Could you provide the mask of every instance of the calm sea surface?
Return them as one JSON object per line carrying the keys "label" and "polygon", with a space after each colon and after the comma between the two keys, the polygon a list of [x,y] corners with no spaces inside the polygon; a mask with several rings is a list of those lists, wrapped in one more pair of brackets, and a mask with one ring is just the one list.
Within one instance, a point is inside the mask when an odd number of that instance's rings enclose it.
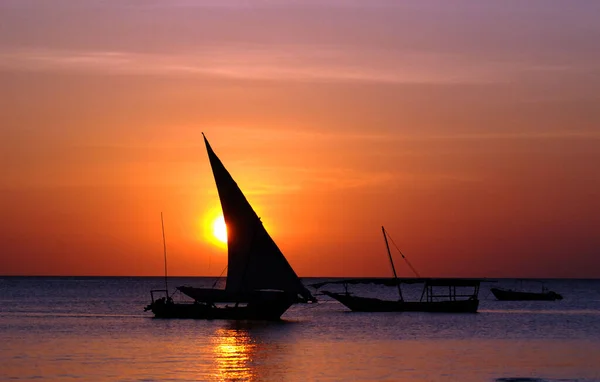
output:
{"label": "calm sea surface", "polygon": [[[292,381],[321,380],[427,381],[600,381],[600,280],[548,280],[546,286],[564,295],[565,300],[554,302],[497,302],[489,292],[489,284],[483,284],[479,314],[378,313],[351,313],[335,301],[325,300],[318,304],[293,306],[283,317],[283,321],[274,323],[154,319],[142,309],[149,301],[149,290],[164,286],[161,278],[7,277],[0,277],[0,380],[81,380],[92,381],[115,380],[124,381],[157,380],[172,381],[213,380]],[[376,286],[354,286],[352,292],[394,298],[393,289]],[[171,285],[211,286],[214,279],[193,278],[172,278]],[[518,286],[513,280],[500,280],[499,285]],[[540,288],[537,284],[524,283],[523,287]],[[305,279],[306,285],[322,279]]]}

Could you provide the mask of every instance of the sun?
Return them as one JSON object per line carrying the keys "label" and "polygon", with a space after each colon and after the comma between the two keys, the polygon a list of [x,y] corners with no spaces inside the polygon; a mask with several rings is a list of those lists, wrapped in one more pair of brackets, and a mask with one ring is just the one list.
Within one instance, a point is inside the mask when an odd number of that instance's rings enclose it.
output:
{"label": "sun", "polygon": [[212,226],[212,233],[215,239],[216,238],[219,242],[223,243],[227,243],[227,227],[223,216],[219,216],[213,221]]}

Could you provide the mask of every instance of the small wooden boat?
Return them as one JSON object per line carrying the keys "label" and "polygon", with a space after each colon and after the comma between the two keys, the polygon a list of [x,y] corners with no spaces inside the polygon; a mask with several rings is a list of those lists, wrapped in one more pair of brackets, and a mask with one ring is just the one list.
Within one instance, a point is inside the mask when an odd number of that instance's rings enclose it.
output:
{"label": "small wooden boat", "polygon": [[[407,301],[403,298],[396,300],[384,300],[376,298],[355,296],[348,292],[342,293],[323,291],[322,293],[338,301],[351,310],[357,312],[419,312],[452,313],[476,313],[479,305],[478,294],[480,280],[460,279],[399,279],[391,284],[384,279],[367,281],[357,279],[353,280],[342,280],[337,283],[372,283],[394,285],[399,285],[403,283],[414,283],[418,282],[424,284],[422,296],[419,301]],[[457,288],[466,287],[472,288],[472,292],[465,294],[457,292]]]}
{"label": "small wooden boat", "polygon": [[[338,301],[353,311],[360,312],[415,312],[476,313],[479,305],[478,295],[481,279],[421,278],[401,252],[400,253],[417,277],[410,279],[398,279],[388,241],[388,235],[384,227],[382,227],[385,242],[394,278],[390,279],[351,279],[319,283],[310,285],[316,288],[329,284],[344,284],[345,293],[340,293],[328,291],[322,291],[322,293]],[[399,297],[397,301],[366,297],[354,296],[348,290],[349,284],[374,284],[397,287]],[[406,301],[403,296],[401,284],[412,284],[414,283],[423,283],[424,287],[419,301]]]}
{"label": "small wooden boat", "polygon": [[533,301],[537,300],[542,301],[547,301],[562,300],[563,296],[553,291],[547,290],[544,286],[541,292],[537,292],[517,291],[511,289],[497,288],[495,287],[490,289],[493,294],[498,300],[503,301]]}

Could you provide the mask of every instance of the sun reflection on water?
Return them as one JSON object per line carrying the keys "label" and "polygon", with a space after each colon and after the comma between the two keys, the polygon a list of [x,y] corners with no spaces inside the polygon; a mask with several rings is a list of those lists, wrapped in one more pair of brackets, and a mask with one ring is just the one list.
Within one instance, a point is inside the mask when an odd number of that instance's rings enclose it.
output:
{"label": "sun reflection on water", "polygon": [[249,381],[256,380],[255,370],[252,366],[253,356],[256,349],[256,344],[254,343],[247,330],[220,328],[215,332],[214,339],[214,357],[216,364],[215,370],[216,376],[219,380],[240,380]]}

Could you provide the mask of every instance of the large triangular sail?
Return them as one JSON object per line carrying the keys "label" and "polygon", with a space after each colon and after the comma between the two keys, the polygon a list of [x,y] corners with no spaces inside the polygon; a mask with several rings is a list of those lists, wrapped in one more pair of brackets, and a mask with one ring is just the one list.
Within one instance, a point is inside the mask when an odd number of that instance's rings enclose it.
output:
{"label": "large triangular sail", "polygon": [[304,286],[278,247],[268,233],[259,218],[234,180],[212,149],[206,137],[204,137],[209,159],[215,180],[228,232],[228,265],[226,291],[230,293],[244,293],[256,290],[280,290],[300,295],[307,300],[315,299]]}

